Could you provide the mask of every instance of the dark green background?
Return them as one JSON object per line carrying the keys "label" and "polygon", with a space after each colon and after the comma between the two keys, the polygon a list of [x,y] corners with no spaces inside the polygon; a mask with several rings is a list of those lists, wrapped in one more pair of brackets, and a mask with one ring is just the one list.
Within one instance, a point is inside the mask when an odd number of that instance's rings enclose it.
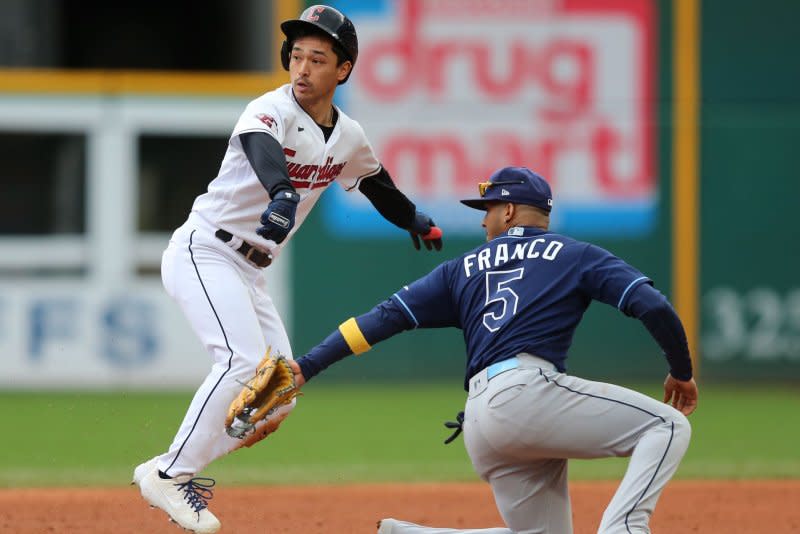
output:
{"label": "dark green background", "polygon": [[[765,288],[779,297],[786,309],[790,292],[798,290],[797,276],[800,272],[800,243],[797,213],[800,206],[800,177],[797,170],[797,157],[800,144],[800,64],[797,60],[797,21],[800,16],[800,3],[788,0],[757,3],[744,1],[724,2],[704,1],[702,14],[701,213],[701,253],[700,286],[705,296],[716,287],[732,287],[745,297],[760,288]],[[722,362],[705,358],[703,368],[709,377],[774,378],[797,380],[800,376],[800,319],[796,305],[794,312],[785,309],[775,332],[782,340],[793,344],[793,349],[779,358],[764,358],[744,349]],[[769,329],[758,323],[764,319],[751,305],[745,317],[750,340],[758,331],[769,335]],[[703,301],[704,333],[708,337],[713,326],[707,303]]]}
{"label": "dark green background", "polygon": [[[795,285],[795,276],[800,270],[800,251],[794,214],[800,206],[800,184],[793,160],[800,140],[799,63],[796,59],[796,21],[800,19],[800,2],[778,1],[755,4],[741,0],[701,3],[700,210],[699,307],[701,311],[701,339],[708,319],[703,299],[706,291],[718,286],[730,287],[743,296],[756,287],[767,287],[782,300]],[[302,354],[348,317],[361,314],[405,284],[429,272],[436,264],[477,246],[480,242],[446,236],[442,253],[416,252],[399,229],[396,240],[365,239],[358,241],[337,238],[337,228],[323,227],[320,205],[293,240],[295,294],[292,336],[296,354]],[[672,297],[672,230],[671,211],[672,145],[672,73],[673,19],[671,2],[661,2],[657,5],[657,97],[654,122],[660,191],[657,226],[645,239],[608,239],[592,240],[648,274],[662,292]],[[570,371],[588,378],[645,378],[659,380],[667,369],[660,352],[641,324],[602,304],[594,302],[577,332],[568,362]],[[320,380],[357,379],[402,379],[414,376],[450,377],[459,384],[463,371],[464,353],[460,330],[408,332],[385,342],[359,358],[351,358],[334,367]],[[703,379],[765,377],[800,378],[800,342],[792,355],[752,362],[751,355],[740,352],[723,361],[702,361]],[[781,336],[800,340],[800,319],[780,318]],[[748,332],[758,317],[749,316]]]}

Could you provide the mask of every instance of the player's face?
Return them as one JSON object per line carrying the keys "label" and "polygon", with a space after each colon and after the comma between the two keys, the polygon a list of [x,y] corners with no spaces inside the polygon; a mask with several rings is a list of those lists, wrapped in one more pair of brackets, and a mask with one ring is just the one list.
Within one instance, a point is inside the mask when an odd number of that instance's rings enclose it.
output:
{"label": "player's face", "polygon": [[312,36],[305,36],[294,41],[290,57],[290,77],[294,94],[301,104],[315,101],[325,98],[332,98],[339,81],[345,78],[352,65],[348,60],[337,67],[337,56],[333,50],[331,41],[322,37]]}
{"label": "player's face", "polygon": [[508,226],[509,215],[508,211],[511,204],[503,202],[488,202],[487,209],[482,224],[486,232],[487,241],[490,241],[507,230]]}

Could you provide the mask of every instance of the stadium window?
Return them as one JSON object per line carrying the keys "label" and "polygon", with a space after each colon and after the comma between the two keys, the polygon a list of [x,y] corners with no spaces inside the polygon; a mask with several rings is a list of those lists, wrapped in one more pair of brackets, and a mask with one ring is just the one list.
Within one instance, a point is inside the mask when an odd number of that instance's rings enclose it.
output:
{"label": "stadium window", "polygon": [[86,231],[85,206],[86,176],[86,136],[77,134],[0,132],[0,159],[3,163],[3,169],[0,173],[0,235],[27,235],[82,234]]}
{"label": "stadium window", "polygon": [[136,0],[1,0],[0,5],[0,67],[36,67],[78,69],[135,69],[177,71],[263,71],[273,67],[272,28],[273,9],[278,0],[232,0],[198,3],[179,0],[168,2],[147,2]]}
{"label": "stadium window", "polygon": [[[131,69],[150,69],[173,71],[208,71],[261,70],[267,67],[267,49],[270,6],[262,0],[235,0],[199,3],[181,2],[143,2],[139,0],[83,0],[62,4],[60,12],[60,34],[61,66],[68,68]],[[254,33],[264,40],[253,42]],[[253,19],[264,22],[255,26]]]}
{"label": "stadium window", "polygon": [[174,136],[147,134],[139,137],[139,198],[138,231],[143,232],[171,232],[185,221],[194,200],[198,195],[206,191],[208,183],[217,175],[221,161],[227,147],[227,137]]}

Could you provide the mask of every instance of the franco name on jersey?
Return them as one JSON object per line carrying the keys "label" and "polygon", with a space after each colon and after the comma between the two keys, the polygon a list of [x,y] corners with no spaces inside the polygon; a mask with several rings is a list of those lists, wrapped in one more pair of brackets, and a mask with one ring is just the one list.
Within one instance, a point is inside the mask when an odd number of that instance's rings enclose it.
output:
{"label": "franco name on jersey", "polygon": [[[500,266],[510,261],[517,260],[542,258],[541,259],[553,262],[564,245],[561,241],[542,236],[522,241],[509,243],[503,242],[491,243],[485,248],[476,253],[467,254],[463,258],[463,268],[467,278],[477,272]],[[495,239],[494,241],[508,239],[507,235]],[[514,235],[509,230],[509,236]]]}

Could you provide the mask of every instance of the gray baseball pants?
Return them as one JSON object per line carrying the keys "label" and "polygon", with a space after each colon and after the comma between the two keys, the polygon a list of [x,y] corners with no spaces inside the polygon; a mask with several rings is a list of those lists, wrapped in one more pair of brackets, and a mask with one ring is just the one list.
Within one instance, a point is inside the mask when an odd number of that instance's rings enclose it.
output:
{"label": "gray baseball pants", "polygon": [[598,534],[649,533],[649,520],[661,492],[676,470],[689,444],[691,429],[686,417],[674,408],[640,393],[615,385],[591,381],[557,372],[549,361],[523,354],[483,370],[472,378],[465,410],[464,435],[466,448],[476,472],[491,485],[497,506],[508,528],[475,530],[434,529],[397,521],[391,534],[445,534],[468,533],[570,534],[573,530],[567,479],[568,458],[630,457],[628,468],[616,492],[604,513]]}

